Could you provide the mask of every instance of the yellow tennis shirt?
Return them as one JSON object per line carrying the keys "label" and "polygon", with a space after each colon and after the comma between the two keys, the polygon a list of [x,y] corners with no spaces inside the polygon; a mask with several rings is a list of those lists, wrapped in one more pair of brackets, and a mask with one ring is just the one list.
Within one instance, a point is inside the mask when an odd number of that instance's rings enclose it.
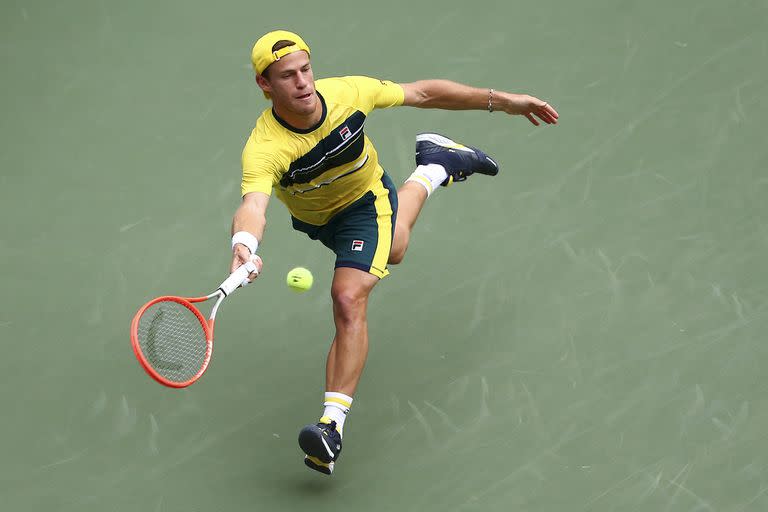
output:
{"label": "yellow tennis shirt", "polygon": [[277,196],[297,219],[313,225],[323,225],[336,213],[365,194],[383,174],[375,148],[364,132],[366,117],[374,109],[402,105],[404,98],[403,88],[396,83],[362,76],[319,79],[314,83],[323,108],[322,117],[316,126],[304,131],[290,126],[268,109],[261,114],[245,146],[242,156],[243,175],[241,189],[243,195],[252,192],[270,193],[274,187]]}

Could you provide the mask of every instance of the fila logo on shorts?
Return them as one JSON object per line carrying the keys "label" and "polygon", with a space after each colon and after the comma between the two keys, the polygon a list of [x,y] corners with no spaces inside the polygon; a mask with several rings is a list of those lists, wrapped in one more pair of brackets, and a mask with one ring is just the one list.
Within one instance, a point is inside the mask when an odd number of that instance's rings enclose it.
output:
{"label": "fila logo on shorts", "polygon": [[352,241],[351,250],[354,251],[363,251],[364,241],[360,240],[354,240]]}
{"label": "fila logo on shorts", "polygon": [[350,129],[345,125],[342,128],[339,132],[343,140],[346,140],[350,138],[352,134]]}

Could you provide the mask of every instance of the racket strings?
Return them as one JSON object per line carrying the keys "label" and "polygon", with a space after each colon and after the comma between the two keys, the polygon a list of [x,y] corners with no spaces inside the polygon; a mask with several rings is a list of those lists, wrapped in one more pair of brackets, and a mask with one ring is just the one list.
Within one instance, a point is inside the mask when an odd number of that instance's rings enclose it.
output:
{"label": "racket strings", "polygon": [[160,301],[146,309],[139,320],[137,336],[140,349],[146,360],[158,374],[169,380],[181,383],[193,378],[202,369],[208,350],[205,332],[198,317],[185,305],[174,301]]}

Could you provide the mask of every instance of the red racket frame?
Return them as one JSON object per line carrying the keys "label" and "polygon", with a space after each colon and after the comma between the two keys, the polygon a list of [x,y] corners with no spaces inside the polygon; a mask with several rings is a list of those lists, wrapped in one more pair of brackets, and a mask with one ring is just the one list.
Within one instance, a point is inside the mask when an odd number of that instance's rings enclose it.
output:
{"label": "red racket frame", "polygon": [[[206,296],[187,298],[176,296],[161,296],[150,301],[140,308],[131,322],[130,337],[133,351],[141,365],[150,376],[160,384],[174,388],[184,388],[197,381],[207,369],[211,359],[213,347],[214,320],[218,309],[224,299],[238,288],[250,282],[247,278],[252,274],[258,275],[260,269],[253,261],[260,262],[260,257],[253,255],[251,260],[240,266],[222,283],[216,291]],[[206,354],[202,365],[198,372],[191,378],[183,382],[174,382],[163,377],[155,370],[144,356],[139,345],[138,336],[138,329],[140,318],[149,307],[161,301],[173,301],[185,307],[194,314],[202,326],[206,340]],[[206,320],[200,311],[192,304],[206,301],[213,298],[217,298],[216,302],[212,308],[210,318]]]}
{"label": "red racket frame", "polygon": [[[206,319],[193,303],[204,302],[216,294],[202,297],[188,298],[173,296],[166,296],[158,297],[148,302],[138,310],[131,323],[130,339],[134,353],[142,367],[154,380],[163,385],[174,388],[184,388],[196,382],[206,370],[211,360],[213,348],[214,319]],[[140,348],[138,338],[138,327],[141,316],[148,308],[159,302],[172,301],[185,307],[195,315],[202,327],[206,338],[206,352],[203,364],[198,372],[191,378],[183,382],[177,382],[166,379],[155,370],[144,356]]]}

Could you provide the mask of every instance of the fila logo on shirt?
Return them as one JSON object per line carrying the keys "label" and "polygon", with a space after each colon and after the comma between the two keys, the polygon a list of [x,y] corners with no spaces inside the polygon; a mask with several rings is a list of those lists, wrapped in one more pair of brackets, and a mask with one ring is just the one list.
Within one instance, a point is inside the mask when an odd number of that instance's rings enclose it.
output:
{"label": "fila logo on shirt", "polygon": [[340,132],[339,132],[343,140],[345,140],[349,139],[352,135],[351,131],[346,125],[341,128]]}
{"label": "fila logo on shirt", "polygon": [[352,241],[351,250],[354,251],[359,251],[359,252],[363,251],[364,243],[364,241],[360,240],[354,240]]}

